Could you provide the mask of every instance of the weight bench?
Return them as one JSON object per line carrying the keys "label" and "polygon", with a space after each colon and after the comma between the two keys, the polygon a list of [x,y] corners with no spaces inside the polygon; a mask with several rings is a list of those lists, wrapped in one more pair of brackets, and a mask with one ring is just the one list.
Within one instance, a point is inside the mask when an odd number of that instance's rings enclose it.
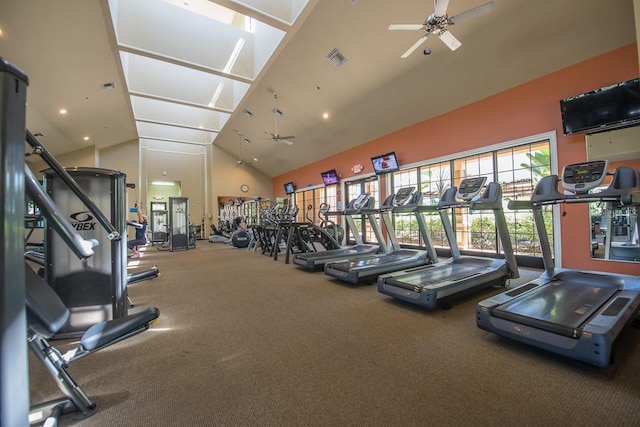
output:
{"label": "weight bench", "polygon": [[46,420],[56,420],[59,416],[71,413],[77,413],[76,418],[81,419],[93,415],[97,409],[97,403],[89,399],[69,373],[68,366],[73,361],[144,331],[148,329],[151,322],[158,318],[159,310],[154,307],[114,319],[101,322],[90,327],[81,337],[79,346],[63,354],[47,341],[63,327],[69,318],[69,311],[55,291],[34,272],[27,264],[25,274],[25,284],[28,338],[28,344],[31,351],[44,365],[65,397],[32,406],[29,417],[30,424],[41,423]]}

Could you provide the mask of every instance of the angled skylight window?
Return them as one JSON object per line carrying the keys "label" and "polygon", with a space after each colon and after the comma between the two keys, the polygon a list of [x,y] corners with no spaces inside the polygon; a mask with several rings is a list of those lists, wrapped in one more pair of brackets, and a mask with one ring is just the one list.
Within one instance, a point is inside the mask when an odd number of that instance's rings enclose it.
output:
{"label": "angled skylight window", "polygon": [[168,125],[219,132],[226,123],[230,116],[230,114],[182,104],[135,96],[131,96],[130,99],[135,120],[140,121],[156,123],[164,123]]}
{"label": "angled skylight window", "polygon": [[204,145],[211,144],[219,133],[201,130],[188,129],[154,123],[136,122],[137,131],[140,138],[183,143],[190,143]]}
{"label": "angled skylight window", "polygon": [[[139,137],[151,140],[205,144],[211,144],[247,94],[250,86],[262,71],[284,38],[288,27],[280,23],[292,25],[308,3],[308,0],[224,0],[222,5],[213,0],[107,0],[126,85]],[[238,11],[255,10],[251,17]]]}
{"label": "angled skylight window", "polygon": [[264,15],[277,20],[291,26],[293,25],[308,2],[308,0],[281,0],[277,1],[255,0],[230,0],[233,2],[251,9]]}
{"label": "angled skylight window", "polygon": [[189,66],[204,68],[249,80],[255,79],[286,34],[278,29],[207,1],[206,9],[227,11],[224,13],[217,13],[215,18],[193,11],[192,2],[187,2],[188,6],[175,6],[173,1],[145,0],[110,0],[113,23],[119,49],[131,52],[156,57]]}
{"label": "angled skylight window", "polygon": [[168,101],[177,101],[186,104],[208,108],[221,82],[223,86],[215,100],[214,108],[228,112],[233,112],[249,89],[250,84],[194,69],[186,68],[175,64],[137,55],[121,52],[120,55],[128,90],[131,95],[143,96]]}
{"label": "angled skylight window", "polygon": [[179,7],[207,18],[215,20],[225,24],[231,26],[249,31],[251,25],[249,22],[252,18],[207,0],[161,0],[174,6]]}

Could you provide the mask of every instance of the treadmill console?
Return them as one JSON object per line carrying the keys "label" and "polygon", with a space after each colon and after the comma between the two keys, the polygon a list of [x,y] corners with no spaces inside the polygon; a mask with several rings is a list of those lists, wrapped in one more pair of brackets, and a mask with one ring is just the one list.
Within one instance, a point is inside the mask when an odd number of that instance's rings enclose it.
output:
{"label": "treadmill console", "polygon": [[473,178],[469,178],[462,180],[459,186],[456,194],[456,198],[462,200],[466,201],[470,201],[479,194],[488,179],[485,177],[475,177]]}
{"label": "treadmill console", "polygon": [[601,185],[607,174],[608,160],[594,161],[567,165],[563,168],[562,177],[562,185],[565,190],[574,193],[587,193],[588,191]]}
{"label": "treadmill console", "polygon": [[353,201],[352,206],[353,209],[360,209],[364,203],[365,203],[369,196],[369,193],[364,193],[360,195]]}
{"label": "treadmill console", "polygon": [[394,198],[393,203],[392,203],[394,207],[397,207],[405,205],[411,198],[412,195],[415,188],[416,187],[405,187],[397,191]]}

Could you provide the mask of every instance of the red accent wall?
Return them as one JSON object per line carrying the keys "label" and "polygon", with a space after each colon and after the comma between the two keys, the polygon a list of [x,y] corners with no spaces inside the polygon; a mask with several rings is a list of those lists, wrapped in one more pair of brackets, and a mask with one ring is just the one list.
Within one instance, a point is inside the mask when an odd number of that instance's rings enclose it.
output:
{"label": "red accent wall", "polygon": [[[639,73],[636,43],[621,48],[539,78],[437,117],[425,121],[274,178],[273,183],[274,196],[284,195],[283,184],[292,180],[300,187],[309,184],[321,184],[320,172],[335,168],[341,173],[343,179],[352,176],[351,167],[356,164],[363,164],[363,173],[372,172],[370,157],[390,151],[396,151],[400,165],[422,161],[555,130],[557,135],[559,168],[566,164],[586,161],[585,134],[563,136],[559,100],[564,98],[637,77]],[[570,268],[606,271],[640,275],[640,264],[590,260],[590,228],[588,210],[579,205],[568,205],[562,220],[562,266]]]}

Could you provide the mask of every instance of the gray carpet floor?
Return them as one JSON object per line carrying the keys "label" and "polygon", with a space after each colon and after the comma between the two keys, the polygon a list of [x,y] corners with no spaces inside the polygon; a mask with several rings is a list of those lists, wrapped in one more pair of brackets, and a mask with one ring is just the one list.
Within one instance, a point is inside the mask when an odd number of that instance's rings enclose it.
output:
{"label": "gray carpet floor", "polygon": [[[614,364],[607,368],[597,368],[504,339],[475,327],[475,303],[500,289],[489,289],[459,301],[449,310],[428,311],[380,294],[375,286],[346,285],[320,273],[310,273],[254,252],[201,241],[195,249],[181,252],[161,252],[148,246],[141,259],[130,264],[130,272],[157,264],[162,276],[129,286],[129,294],[137,309],[155,305],[161,312],[159,320],[148,331],[74,362],[69,369],[88,396],[98,400],[98,413],[82,421],[63,416],[60,426],[409,426],[416,425],[461,426],[625,426],[640,425],[640,330],[631,328],[622,336]],[[60,395],[42,367],[31,358],[31,403],[37,403]],[[70,340],[52,342],[64,351],[74,344]],[[536,276],[540,272],[524,271],[518,283]]]}

